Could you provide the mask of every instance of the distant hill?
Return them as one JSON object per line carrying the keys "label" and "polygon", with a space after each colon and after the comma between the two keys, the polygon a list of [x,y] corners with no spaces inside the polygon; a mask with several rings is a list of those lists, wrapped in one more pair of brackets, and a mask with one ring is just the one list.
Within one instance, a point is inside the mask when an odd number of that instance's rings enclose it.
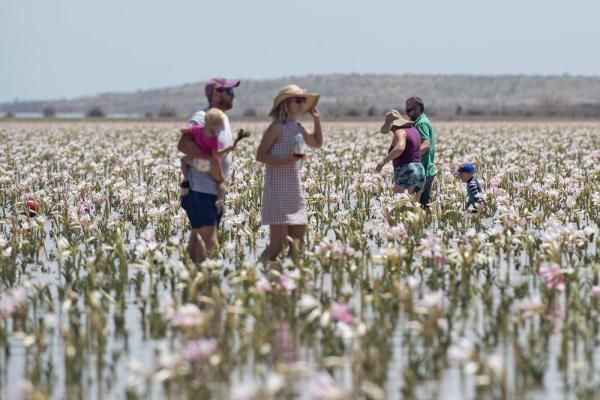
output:
{"label": "distant hill", "polygon": [[[515,75],[489,76],[457,75],[422,75],[414,74],[392,75],[358,74],[332,74],[323,75],[294,76],[285,78],[264,80],[244,80],[237,90],[236,105],[232,114],[266,115],[274,96],[281,87],[290,83],[295,83],[309,90],[321,93],[320,107],[325,114],[342,116],[379,115],[384,110],[393,107],[403,107],[403,99],[415,95],[422,97],[430,113],[446,115],[463,114],[473,115],[484,114],[510,114],[523,109],[567,113],[575,108],[600,112],[600,77],[572,76],[537,76]],[[180,86],[123,93],[115,92],[67,100],[39,101],[27,101],[0,104],[0,112],[23,113],[41,113],[44,108],[50,107],[59,113],[85,113],[92,108],[98,106],[107,114],[134,114],[142,116],[148,113],[155,115],[161,110],[172,110],[182,117],[207,104],[203,94],[204,81]]]}

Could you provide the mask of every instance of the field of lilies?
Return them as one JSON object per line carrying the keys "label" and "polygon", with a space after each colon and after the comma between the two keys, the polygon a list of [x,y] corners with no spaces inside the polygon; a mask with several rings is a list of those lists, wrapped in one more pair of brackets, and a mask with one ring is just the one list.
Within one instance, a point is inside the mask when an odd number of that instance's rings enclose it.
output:
{"label": "field of lilies", "polygon": [[[324,148],[310,151],[303,163],[310,223],[305,251],[295,259],[282,257],[278,268],[257,262],[268,237],[268,228],[259,225],[263,167],[253,157],[266,123],[232,123],[234,129],[248,129],[253,135],[237,145],[217,254],[196,266],[185,253],[190,228],[178,201],[179,157],[176,148],[179,125],[171,123],[96,122],[44,123],[8,122],[0,124],[0,399],[336,399],[598,399],[600,383],[600,123],[437,123],[437,174],[432,214],[423,213],[406,197],[391,193],[391,165],[378,174],[373,171],[389,145],[390,136],[373,134],[379,123],[324,123]],[[480,216],[464,212],[465,188],[451,172],[463,160],[475,163],[488,208]]]}

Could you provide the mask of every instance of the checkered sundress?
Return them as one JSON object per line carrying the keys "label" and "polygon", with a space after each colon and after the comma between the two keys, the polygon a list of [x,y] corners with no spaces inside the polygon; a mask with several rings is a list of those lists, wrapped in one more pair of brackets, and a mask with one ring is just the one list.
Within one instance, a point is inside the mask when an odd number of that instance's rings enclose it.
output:
{"label": "checkered sundress", "polygon": [[[307,225],[306,195],[301,182],[301,169],[303,162],[299,161],[292,164],[277,166],[265,165],[264,185],[262,201],[262,225]],[[289,158],[294,149],[294,138],[297,133],[302,133],[297,123],[292,121],[280,125],[282,133],[282,140],[272,146],[269,153],[273,158],[284,159]]]}

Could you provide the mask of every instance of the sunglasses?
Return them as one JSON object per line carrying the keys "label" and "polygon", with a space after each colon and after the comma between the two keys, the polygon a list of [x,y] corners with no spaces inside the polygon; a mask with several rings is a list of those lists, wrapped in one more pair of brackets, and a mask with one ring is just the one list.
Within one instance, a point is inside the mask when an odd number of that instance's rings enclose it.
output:
{"label": "sunglasses", "polygon": [[235,95],[233,88],[219,88],[216,90],[220,93],[225,93],[232,98],[236,96]]}
{"label": "sunglasses", "polygon": [[405,111],[407,114],[415,110],[416,107],[411,107],[413,108],[409,108],[405,109]]}
{"label": "sunglasses", "polygon": [[307,99],[304,97],[295,97],[294,100],[295,103],[300,104],[306,103]]}

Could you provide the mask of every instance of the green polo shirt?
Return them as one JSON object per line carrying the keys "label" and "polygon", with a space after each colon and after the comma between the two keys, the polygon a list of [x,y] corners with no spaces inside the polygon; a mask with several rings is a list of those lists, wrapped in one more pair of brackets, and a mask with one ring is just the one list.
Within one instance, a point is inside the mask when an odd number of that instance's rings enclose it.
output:
{"label": "green polo shirt", "polygon": [[431,123],[425,114],[423,113],[414,121],[414,127],[420,132],[421,141],[429,141],[430,145],[428,151],[421,155],[421,161],[424,167],[427,176],[436,176],[436,171],[434,163],[435,161],[435,131]]}

